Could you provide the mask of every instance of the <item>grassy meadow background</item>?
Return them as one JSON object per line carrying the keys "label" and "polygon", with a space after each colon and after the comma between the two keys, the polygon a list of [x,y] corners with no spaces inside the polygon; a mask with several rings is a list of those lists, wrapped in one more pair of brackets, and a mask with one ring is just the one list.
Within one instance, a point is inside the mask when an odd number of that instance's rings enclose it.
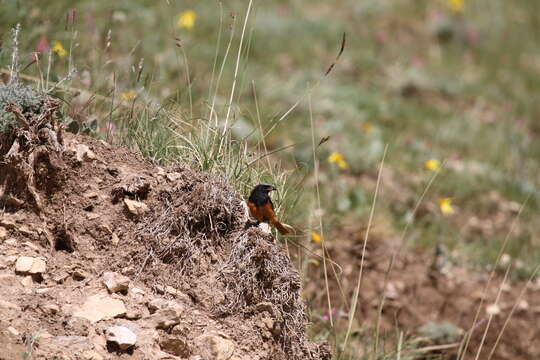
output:
{"label": "grassy meadow background", "polygon": [[[74,67],[78,72],[55,91],[65,101],[64,118],[71,129],[132,146],[159,162],[184,161],[202,169],[225,174],[244,195],[258,181],[274,182],[280,189],[276,199],[282,219],[297,228],[296,241],[316,252],[322,239],[328,244],[351,241],[350,231],[365,231],[371,213],[380,163],[387,148],[372,228],[390,239],[397,239],[408,223],[407,248],[431,252],[442,245],[457,265],[480,271],[491,270],[506,237],[510,239],[504,250],[505,259],[514,262],[513,280],[527,279],[540,261],[539,215],[540,117],[540,3],[536,0],[390,0],[200,1],[149,1],[0,0],[1,68],[7,69],[11,61],[11,28],[21,23],[19,53],[25,81],[46,88],[65,77]],[[299,264],[308,282],[311,268],[323,267],[319,258],[307,252]],[[328,75],[324,75],[341,49],[343,32],[346,36],[344,52]],[[314,323],[324,318],[325,307],[311,309]],[[419,207],[415,205],[425,191]],[[320,333],[313,337],[331,337]]]}

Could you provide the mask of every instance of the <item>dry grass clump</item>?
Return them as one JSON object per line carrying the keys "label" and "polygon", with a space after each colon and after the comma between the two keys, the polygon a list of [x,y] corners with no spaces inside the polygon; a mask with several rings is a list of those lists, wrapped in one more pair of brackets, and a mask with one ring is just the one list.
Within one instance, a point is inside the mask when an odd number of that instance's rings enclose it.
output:
{"label": "dry grass clump", "polygon": [[274,244],[272,236],[264,234],[257,228],[251,228],[238,236],[226,262],[220,270],[219,277],[225,285],[225,301],[217,307],[219,314],[247,314],[268,311],[276,322],[274,336],[282,345],[283,349],[291,359],[314,359],[325,358],[325,352],[323,348],[309,349],[305,335],[305,304],[300,297],[301,281],[299,274],[292,265],[286,253],[281,245]]}
{"label": "dry grass clump", "polygon": [[141,224],[138,233],[140,239],[152,256],[151,262],[157,260],[166,264],[173,264],[177,274],[192,274],[206,269],[200,268],[208,257],[214,260],[222,247],[228,234],[240,228],[241,224],[240,215],[243,211],[240,197],[223,179],[210,175],[178,167],[175,181],[176,185],[167,191],[162,191],[159,195],[159,203],[145,219]]}

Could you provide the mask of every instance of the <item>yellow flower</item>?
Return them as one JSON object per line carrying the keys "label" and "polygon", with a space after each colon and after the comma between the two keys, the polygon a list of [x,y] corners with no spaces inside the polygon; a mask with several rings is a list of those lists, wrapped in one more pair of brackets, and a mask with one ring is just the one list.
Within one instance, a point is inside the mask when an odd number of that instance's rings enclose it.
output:
{"label": "yellow flower", "polygon": [[372,124],[368,122],[364,122],[361,126],[362,130],[366,133],[369,133],[373,131],[373,126]]}
{"label": "yellow flower", "polygon": [[311,235],[311,240],[316,243],[320,243],[322,239],[321,235],[315,232],[312,232]]}
{"label": "yellow flower", "polygon": [[328,162],[331,163],[336,163],[340,169],[348,169],[349,165],[348,164],[344,159],[343,155],[341,153],[337,152],[332,152],[328,158]]}
{"label": "yellow flower", "polygon": [[440,169],[440,161],[437,159],[431,159],[424,162],[424,167],[429,170],[434,171],[439,171]]}
{"label": "yellow flower", "polygon": [[180,28],[184,28],[190,30],[194,27],[195,21],[197,17],[197,15],[194,11],[190,10],[186,10],[186,11],[181,12],[178,16],[177,26]]}
{"label": "yellow flower", "polygon": [[447,3],[451,11],[455,13],[461,13],[463,12],[465,0],[447,0]]}
{"label": "yellow flower", "polygon": [[443,215],[451,215],[455,213],[455,209],[453,208],[452,203],[453,199],[448,197],[444,197],[446,198],[439,198],[438,201],[440,209]]}
{"label": "yellow flower", "polygon": [[137,96],[137,92],[134,90],[131,90],[123,92],[120,95],[121,99],[125,101],[128,101],[133,99]]}
{"label": "yellow flower", "polygon": [[67,52],[63,46],[59,41],[54,41],[52,42],[53,46],[52,50],[60,57],[62,58],[66,56],[67,54]]}

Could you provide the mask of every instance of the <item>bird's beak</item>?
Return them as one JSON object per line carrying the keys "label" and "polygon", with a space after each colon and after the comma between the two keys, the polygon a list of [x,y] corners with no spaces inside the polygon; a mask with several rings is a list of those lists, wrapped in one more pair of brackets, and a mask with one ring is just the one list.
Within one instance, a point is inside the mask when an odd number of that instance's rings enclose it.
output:
{"label": "bird's beak", "polygon": [[268,189],[268,191],[273,191],[277,190],[277,188],[273,186],[270,185]]}

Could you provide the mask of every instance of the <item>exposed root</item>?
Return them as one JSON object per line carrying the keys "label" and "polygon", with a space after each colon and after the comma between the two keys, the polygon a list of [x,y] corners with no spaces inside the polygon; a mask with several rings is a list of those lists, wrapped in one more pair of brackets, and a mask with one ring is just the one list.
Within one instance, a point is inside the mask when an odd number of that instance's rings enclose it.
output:
{"label": "exposed root", "polygon": [[38,192],[38,188],[47,188],[57,182],[63,168],[62,154],[63,149],[62,126],[56,121],[55,114],[59,106],[59,101],[52,98],[45,98],[41,107],[41,112],[37,114],[32,113],[24,114],[21,108],[13,104],[6,106],[5,111],[12,113],[20,125],[2,134],[2,149],[10,148],[2,155],[0,181],[0,203],[9,206],[21,206],[26,200],[32,203],[37,214],[42,211],[42,201]]}

